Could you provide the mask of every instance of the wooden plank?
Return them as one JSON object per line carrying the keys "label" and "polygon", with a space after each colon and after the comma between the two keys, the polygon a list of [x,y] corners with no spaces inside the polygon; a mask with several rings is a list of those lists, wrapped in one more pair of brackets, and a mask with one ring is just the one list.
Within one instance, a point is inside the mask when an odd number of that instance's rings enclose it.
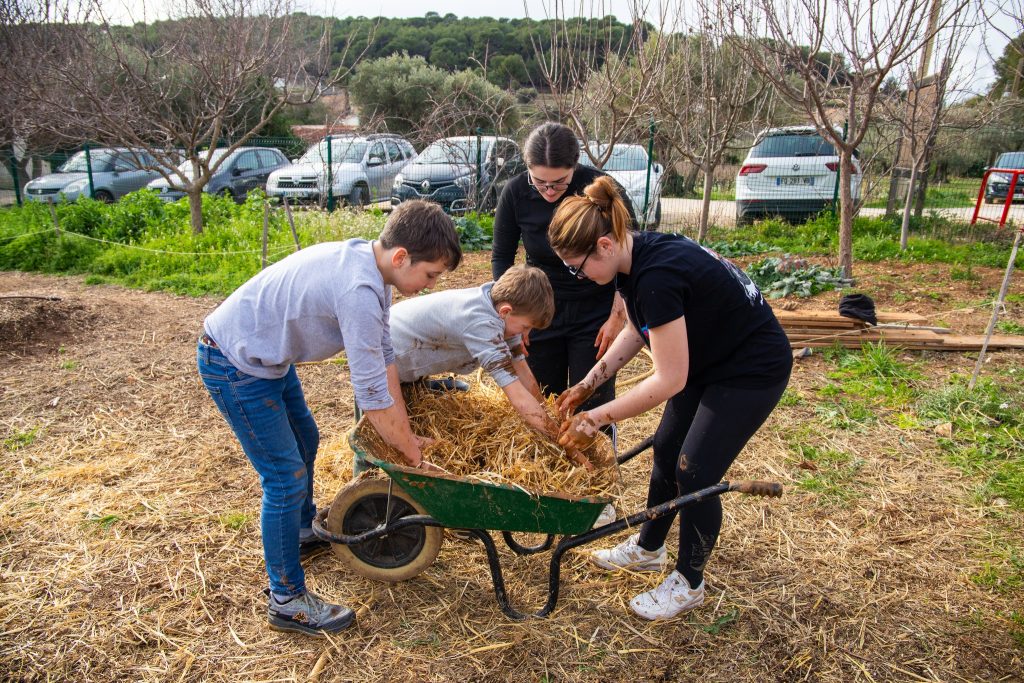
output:
{"label": "wooden plank", "polygon": [[[947,346],[954,347],[959,350],[963,349],[980,350],[984,339],[984,335],[950,335],[945,337]],[[989,348],[1018,349],[1024,349],[1024,336],[1012,335],[993,335],[989,343]]]}

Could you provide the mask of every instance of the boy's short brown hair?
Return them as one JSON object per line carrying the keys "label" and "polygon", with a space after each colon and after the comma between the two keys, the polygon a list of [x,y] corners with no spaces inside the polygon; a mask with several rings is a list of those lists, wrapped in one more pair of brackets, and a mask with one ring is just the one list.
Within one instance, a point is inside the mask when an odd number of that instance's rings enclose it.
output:
{"label": "boy's short brown hair", "polygon": [[494,284],[491,290],[491,298],[496,307],[503,303],[510,304],[515,315],[521,315],[530,318],[535,328],[542,329],[546,328],[551,324],[555,311],[553,291],[547,275],[538,268],[524,265],[510,267]]}
{"label": "boy's short brown hair", "polygon": [[454,222],[441,208],[438,204],[421,200],[411,200],[402,203],[393,209],[379,237],[381,245],[386,249],[402,246],[409,254],[412,262],[445,260],[450,270],[454,270],[460,263],[463,256]]}

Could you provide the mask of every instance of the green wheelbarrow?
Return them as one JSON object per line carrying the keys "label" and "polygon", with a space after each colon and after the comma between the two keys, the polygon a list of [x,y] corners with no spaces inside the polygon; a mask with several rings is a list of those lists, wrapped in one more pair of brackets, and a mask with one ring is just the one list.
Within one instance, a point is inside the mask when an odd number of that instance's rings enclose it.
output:
{"label": "green wheelbarrow", "polygon": [[[406,581],[431,566],[439,553],[444,528],[464,530],[482,542],[486,551],[496,597],[503,612],[513,620],[547,616],[557,604],[562,557],[568,550],[668,514],[698,502],[732,491],[763,496],[782,496],[782,486],[776,483],[756,481],[722,482],[595,528],[593,524],[611,499],[603,497],[574,498],[556,495],[538,495],[510,485],[479,481],[399,465],[374,455],[355,429],[348,438],[356,458],[387,473],[387,479],[361,476],[340,490],[329,509],[321,509],[313,522],[314,535],[331,543],[335,553],[352,571],[367,578],[388,582]],[[499,532],[510,550],[522,556],[551,550],[556,535],[562,536],[551,555],[548,598],[543,608],[531,614],[517,611],[509,601],[495,541],[490,532]],[[513,532],[545,534],[547,539],[536,545],[522,545],[513,538]],[[618,464],[626,462],[653,445],[652,437],[616,458]]]}

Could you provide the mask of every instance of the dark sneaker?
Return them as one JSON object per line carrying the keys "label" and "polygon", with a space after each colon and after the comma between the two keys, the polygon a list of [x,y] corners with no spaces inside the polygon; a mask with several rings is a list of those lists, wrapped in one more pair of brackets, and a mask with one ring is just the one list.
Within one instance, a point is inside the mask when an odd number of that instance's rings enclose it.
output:
{"label": "dark sneaker", "polygon": [[323,540],[313,535],[305,539],[300,539],[299,547],[300,553],[300,561],[304,561],[331,547],[330,542]]}
{"label": "dark sneaker", "polygon": [[441,393],[455,391],[465,392],[470,390],[469,384],[451,377],[443,379],[429,379],[425,380],[425,385],[429,391]]}
{"label": "dark sneaker", "polygon": [[339,605],[328,603],[313,593],[308,591],[297,596],[284,603],[280,603],[271,593],[268,588],[263,591],[268,596],[268,620],[270,628],[277,631],[301,633],[309,635],[319,636],[325,633],[336,633],[350,626],[356,617],[352,609]]}

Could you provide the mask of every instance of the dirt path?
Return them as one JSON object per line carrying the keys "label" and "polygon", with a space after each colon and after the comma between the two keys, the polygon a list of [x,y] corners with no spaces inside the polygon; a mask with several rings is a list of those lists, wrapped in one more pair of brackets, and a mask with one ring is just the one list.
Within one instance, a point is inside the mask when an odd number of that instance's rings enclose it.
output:
{"label": "dirt path", "polygon": [[[414,581],[387,587],[346,573],[328,552],[306,566],[312,589],[359,609],[358,627],[331,642],[277,634],[265,628],[258,481],[194,373],[194,345],[203,317],[218,302],[84,284],[81,278],[0,272],[0,295],[59,295],[60,301],[0,299],[0,424],[5,440],[0,485],[0,668],[8,680],[304,680],[316,671],[322,680],[507,681],[1019,680],[1024,645],[1010,636],[1014,610],[1020,616],[1023,590],[980,586],[970,579],[1003,543],[1021,544],[1023,516],[977,503],[977,483],[946,464],[929,429],[899,429],[883,419],[869,429],[828,432],[828,446],[849,456],[848,494],[839,500],[795,486],[806,473],[791,447],[795,435],[822,432],[813,400],[829,369],[817,354],[798,364],[791,388],[808,399],[779,409],[734,467],[734,478],[763,477],[784,482],[788,494],[782,500],[728,499],[723,537],[709,569],[710,600],[701,611],[662,625],[645,623],[626,612],[625,601],[660,579],[596,571],[578,551],[563,564],[562,595],[552,618],[519,624],[508,621],[497,608],[481,547],[447,540],[435,565]],[[860,266],[861,284],[881,305],[931,315],[966,334],[982,331],[989,310],[950,312],[966,303],[983,304],[997,287],[1001,272],[978,268],[979,280],[953,280],[944,266]],[[317,501],[326,505],[346,480],[349,462],[340,441],[352,422],[352,397],[345,368],[330,363],[301,367],[300,375],[323,436],[316,483]],[[548,555],[521,559],[501,553],[513,603],[533,610],[545,600]],[[934,384],[973,365],[971,354],[906,354],[920,361]],[[623,467],[629,512],[641,509],[650,458],[645,454]],[[442,286],[466,286],[487,280],[488,254],[476,254]],[[645,415],[622,425],[627,446],[652,432],[658,415]],[[1022,368],[1024,353],[998,353],[990,369]],[[1008,315],[1024,323],[1023,305],[1012,303]],[[834,295],[804,305],[831,309]]]}

